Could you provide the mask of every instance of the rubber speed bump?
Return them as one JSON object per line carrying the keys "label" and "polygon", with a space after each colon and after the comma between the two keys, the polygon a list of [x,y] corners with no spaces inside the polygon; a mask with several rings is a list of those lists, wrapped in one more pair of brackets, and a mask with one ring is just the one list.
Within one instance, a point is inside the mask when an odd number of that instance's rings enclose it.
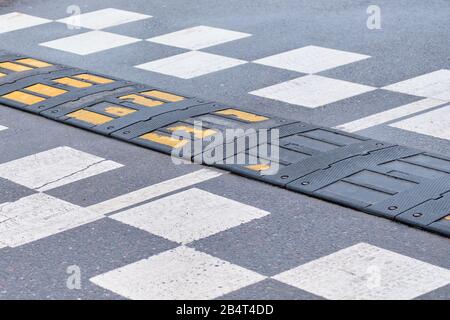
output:
{"label": "rubber speed bump", "polygon": [[[29,57],[14,55],[0,56],[0,104],[23,110],[158,151],[197,161],[297,192],[333,202],[450,237],[450,158],[329,128],[246,110],[146,85],[138,84],[83,70],[54,64]],[[227,135],[232,128],[233,135]]]}

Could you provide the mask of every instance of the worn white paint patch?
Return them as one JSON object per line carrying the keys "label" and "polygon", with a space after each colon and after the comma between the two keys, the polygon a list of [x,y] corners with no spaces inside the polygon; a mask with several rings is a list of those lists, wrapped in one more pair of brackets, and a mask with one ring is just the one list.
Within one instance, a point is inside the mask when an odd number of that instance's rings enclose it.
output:
{"label": "worn white paint patch", "polygon": [[206,26],[197,26],[195,27],[189,28],[163,35],[148,39],[148,41],[192,50],[197,50],[235,40],[245,38],[251,36],[251,34],[233,31],[225,29],[217,28]]}
{"label": "worn white paint patch", "polygon": [[102,218],[103,216],[80,207],[45,194],[38,193],[22,198],[15,202],[0,204],[0,243],[10,247],[14,247],[47,237]]}
{"label": "worn white paint patch", "polygon": [[421,100],[398,107],[382,112],[378,113],[353,121],[338,126],[335,128],[348,132],[354,132],[362,130],[385,123],[420,112],[424,111],[437,106],[444,104],[446,102],[439,100],[426,98]]}
{"label": "worn white paint patch", "polygon": [[111,216],[111,218],[157,235],[173,241],[185,244],[220,232],[250,221],[256,219],[266,216],[269,212],[195,188],[194,188],[175,194]]}
{"label": "worn white paint patch", "polygon": [[273,277],[277,280],[329,299],[390,299],[394,300],[401,299],[412,299],[450,283],[450,271],[406,256],[364,243],[361,243],[318,259]]}
{"label": "worn white paint patch", "polygon": [[95,284],[128,298],[138,300],[152,300],[156,299],[167,300],[185,300],[213,299],[265,279],[262,275],[187,247],[182,246],[171,250],[97,276],[90,279]]}
{"label": "worn white paint patch", "polygon": [[67,147],[58,147],[53,149],[1,164],[0,165],[0,177],[7,179],[32,189],[39,190],[48,190],[57,187],[96,175],[121,167],[123,165],[83,152]]}
{"label": "worn white paint patch", "polygon": [[4,33],[31,27],[51,22],[51,20],[41,18],[25,14],[18,12],[12,12],[4,15],[0,15],[0,33]]}
{"label": "worn white paint patch", "polygon": [[314,75],[309,75],[250,92],[250,94],[276,100],[307,107],[314,108],[354,96],[371,91],[377,88],[340,80]]}
{"label": "worn white paint patch", "polygon": [[402,129],[427,135],[439,138],[444,139],[450,140],[450,105],[449,105],[421,114],[415,116],[392,124],[390,126]]}
{"label": "worn white paint patch", "polygon": [[140,41],[139,39],[102,31],[92,31],[80,34],[42,43],[39,45],[80,55],[86,55],[134,43]]}
{"label": "worn white paint patch", "polygon": [[0,131],[2,131],[7,129],[9,129],[5,126],[0,125]]}
{"label": "worn white paint patch", "polygon": [[126,208],[143,202],[159,196],[203,182],[217,177],[223,174],[224,172],[217,170],[204,168],[191,173],[152,185],[123,195],[88,207],[89,210],[102,214],[106,214]]}
{"label": "worn white paint patch", "polygon": [[316,46],[307,46],[267,57],[254,61],[256,63],[279,68],[306,73],[315,73],[351,63],[369,58],[371,56],[356,53],[332,49]]}
{"label": "worn white paint patch", "polygon": [[450,101],[450,70],[446,69],[442,69],[437,71],[426,74],[413,78],[390,85],[383,88],[384,89],[402,93],[438,99],[448,101]]}
{"label": "worn white paint patch", "polygon": [[184,53],[138,65],[136,68],[177,77],[184,79],[188,79],[237,66],[246,63],[246,61],[231,58],[209,53],[194,51]]}
{"label": "worn white paint patch", "polygon": [[107,8],[99,10],[82,14],[76,17],[76,19],[72,16],[58,20],[57,21],[59,22],[86,28],[98,30],[140,20],[141,20],[153,17],[151,16],[139,13],[128,11],[112,8]]}

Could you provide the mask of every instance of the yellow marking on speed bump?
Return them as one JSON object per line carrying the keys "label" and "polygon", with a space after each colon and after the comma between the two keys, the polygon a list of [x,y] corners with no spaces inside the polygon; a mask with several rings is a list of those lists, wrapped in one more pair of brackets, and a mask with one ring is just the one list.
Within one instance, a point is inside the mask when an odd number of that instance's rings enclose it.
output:
{"label": "yellow marking on speed bump", "polygon": [[6,74],[0,72],[0,77],[2,77],[6,76]]}
{"label": "yellow marking on speed bump", "polygon": [[449,215],[444,218],[444,219],[450,221],[450,215]]}
{"label": "yellow marking on speed bump", "polygon": [[68,117],[72,118],[95,125],[99,125],[104,124],[112,120],[113,120],[113,118],[93,112],[85,110],[79,110],[74,112],[67,115]]}
{"label": "yellow marking on speed bump", "polygon": [[180,125],[176,126],[167,128],[170,132],[183,131],[189,133],[193,133],[196,138],[202,139],[206,137],[211,136],[217,133],[217,131],[210,129],[200,129],[185,125]]}
{"label": "yellow marking on speed bump", "polygon": [[29,58],[23,58],[25,59],[21,59],[14,61],[16,62],[30,66],[38,68],[43,68],[53,66],[52,64],[35,59]]}
{"label": "yellow marking on speed bump", "polygon": [[125,96],[120,97],[120,99],[128,100],[132,100],[134,103],[148,107],[153,107],[164,104],[164,102],[154,100],[147,98],[134,94],[130,94]]}
{"label": "yellow marking on speed bump", "polygon": [[152,90],[150,91],[142,92],[141,94],[152,97],[165,100],[172,102],[177,102],[181,101],[185,99],[184,97],[169,93],[160,91],[158,90]]}
{"label": "yellow marking on speed bump", "polygon": [[74,79],[68,77],[64,77],[62,78],[54,79],[53,82],[77,88],[84,88],[92,86],[92,84],[90,83]]}
{"label": "yellow marking on speed bump", "polygon": [[249,122],[259,122],[264,121],[269,119],[269,118],[251,113],[239,110],[233,109],[225,109],[214,113],[223,115],[232,116],[233,116],[241,120]]}
{"label": "yellow marking on speed bump", "polygon": [[255,171],[262,171],[270,169],[270,164],[253,164],[255,165],[250,165],[244,167],[246,168]]}
{"label": "yellow marking on speed bump", "polygon": [[36,84],[25,88],[27,90],[36,93],[51,97],[55,97],[65,93],[68,92],[65,90],[50,86],[42,84]]}
{"label": "yellow marking on speed bump", "polygon": [[175,148],[179,148],[183,146],[189,142],[186,140],[180,140],[176,138],[170,136],[166,136],[155,133],[148,133],[141,136],[140,137],[140,138],[154,142]]}
{"label": "yellow marking on speed bump", "polygon": [[1,68],[17,72],[32,70],[33,68],[10,62],[4,62],[0,63],[0,68]]}
{"label": "yellow marking on speed bump", "polygon": [[136,112],[136,110],[128,108],[116,106],[109,106],[104,109],[104,111],[107,113],[117,116],[121,117]]}
{"label": "yellow marking on speed bump", "polygon": [[72,77],[83,80],[85,80],[99,84],[104,84],[113,83],[114,81],[114,80],[98,76],[90,74],[79,74]]}
{"label": "yellow marking on speed bump", "polygon": [[15,92],[12,92],[2,96],[2,98],[4,98],[18,102],[19,102],[26,105],[32,105],[43,101],[47,99],[41,97],[26,93],[18,91],[13,91]]}

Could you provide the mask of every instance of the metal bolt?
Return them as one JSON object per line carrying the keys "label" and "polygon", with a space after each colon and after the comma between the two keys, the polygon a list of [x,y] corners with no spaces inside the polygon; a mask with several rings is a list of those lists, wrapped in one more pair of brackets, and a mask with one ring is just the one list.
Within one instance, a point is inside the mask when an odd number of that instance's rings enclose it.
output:
{"label": "metal bolt", "polygon": [[131,132],[129,131],[124,131],[123,134],[129,134]]}
{"label": "metal bolt", "polygon": [[309,182],[305,181],[300,184],[302,185],[308,185],[311,183]]}
{"label": "metal bolt", "polygon": [[413,217],[420,217],[424,214],[420,213],[415,213],[414,212]]}
{"label": "metal bolt", "polygon": [[280,177],[282,178],[280,179],[286,179],[290,177],[288,175],[284,175]]}
{"label": "metal bolt", "polygon": [[388,206],[388,210],[394,211],[392,210],[396,210],[399,208],[396,206],[390,206],[389,208]]}

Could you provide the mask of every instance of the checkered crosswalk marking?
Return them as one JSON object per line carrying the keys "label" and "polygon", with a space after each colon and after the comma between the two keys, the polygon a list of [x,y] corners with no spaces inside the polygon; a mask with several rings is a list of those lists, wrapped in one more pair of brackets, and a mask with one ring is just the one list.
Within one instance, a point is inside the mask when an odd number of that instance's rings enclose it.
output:
{"label": "checkered crosswalk marking", "polygon": [[80,27],[97,30],[115,26],[123,24],[142,20],[147,19],[153,17],[151,16],[134,12],[112,8],[106,8],[99,10],[95,11],[86,13],[73,17],[73,16],[57,20],[59,22]]}
{"label": "checkered crosswalk marking", "polygon": [[0,34],[27,28],[36,26],[51,22],[51,20],[33,16],[18,12],[12,12],[4,15],[0,15]]}
{"label": "checkered crosswalk marking", "polygon": [[410,79],[386,86],[382,89],[413,95],[426,97],[438,99],[446,101],[450,101],[450,70],[446,69],[442,69],[437,71],[426,74]]}
{"label": "checkered crosswalk marking", "polygon": [[138,65],[136,67],[144,70],[156,72],[185,79],[189,79],[221,70],[227,69],[233,67],[247,63],[246,61],[198,51],[191,51],[188,52]]}
{"label": "checkered crosswalk marking", "polygon": [[84,33],[76,35],[62,38],[42,43],[39,45],[51,48],[76,54],[81,55],[86,55],[99,52],[110,49],[134,43],[140,41],[140,39],[102,31],[92,31]]}
{"label": "checkered crosswalk marking", "polygon": [[405,130],[414,132],[439,138],[444,139],[450,140],[450,105],[442,107],[416,116],[390,124],[390,126]]}
{"label": "checkered crosswalk marking", "polygon": [[445,104],[445,102],[440,100],[426,98],[421,100],[398,107],[390,109],[386,111],[378,113],[353,121],[337,126],[336,129],[337,129],[349,132],[354,132],[362,130],[382,124],[404,117],[428,110],[429,109]]}
{"label": "checkered crosswalk marking", "polygon": [[128,298],[137,300],[146,299],[176,300],[181,299],[193,300],[206,299],[213,299],[246,286],[256,283],[265,279],[266,277],[249,270],[187,247],[182,246],[177,248],[125,266],[97,276],[90,279],[95,284]]}
{"label": "checkered crosswalk marking", "polygon": [[346,81],[338,80],[316,75],[308,75],[260,89],[250,92],[250,94],[271,99],[285,102],[310,108],[315,108],[350,97],[375,90],[376,88]]}
{"label": "checkered crosswalk marking", "polygon": [[253,61],[255,63],[279,68],[311,74],[337,67],[369,58],[371,56],[356,53],[337,50],[311,45],[281,53]]}
{"label": "checkered crosswalk marking", "polygon": [[0,247],[14,247],[56,234],[99,219],[104,217],[103,216],[80,207],[42,193],[37,193],[32,195],[11,203],[6,203],[0,204]]}
{"label": "checkered crosswalk marking", "polygon": [[184,191],[111,216],[110,217],[114,219],[173,241],[184,244],[200,239],[237,226],[255,219],[261,218],[269,214],[269,212],[195,188]]}
{"label": "checkered crosswalk marking", "polygon": [[147,39],[148,41],[181,48],[193,50],[197,50],[240,39],[251,36],[251,34],[245,33],[207,26],[197,26],[195,27],[189,28],[163,35]]}
{"label": "checkered crosswalk marking", "polygon": [[326,298],[335,300],[346,299],[412,299],[450,283],[450,270],[436,266],[365,243],[361,243],[336,252],[280,274],[272,278],[277,280]]}
{"label": "checkered crosswalk marking", "polygon": [[121,164],[67,147],[59,147],[54,149],[49,150],[5,163],[0,164],[0,177],[7,179],[16,183],[38,191],[45,191],[93,176],[122,167]]}

